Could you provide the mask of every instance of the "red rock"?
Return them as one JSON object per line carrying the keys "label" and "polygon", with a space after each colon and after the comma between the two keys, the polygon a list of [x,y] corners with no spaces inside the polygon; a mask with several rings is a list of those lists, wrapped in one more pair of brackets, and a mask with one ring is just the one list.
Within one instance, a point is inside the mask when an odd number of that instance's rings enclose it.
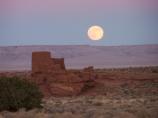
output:
{"label": "red rock", "polygon": [[33,52],[32,55],[32,79],[30,79],[38,85],[45,96],[46,97],[53,96],[51,95],[60,96],[66,96],[77,95],[81,93],[85,88],[88,88],[94,86],[93,75],[92,70],[93,72],[93,67],[89,67],[83,70],[83,72],[76,74],[65,69],[64,59],[63,58],[59,59],[55,58],[51,58],[50,53],[51,52]]}

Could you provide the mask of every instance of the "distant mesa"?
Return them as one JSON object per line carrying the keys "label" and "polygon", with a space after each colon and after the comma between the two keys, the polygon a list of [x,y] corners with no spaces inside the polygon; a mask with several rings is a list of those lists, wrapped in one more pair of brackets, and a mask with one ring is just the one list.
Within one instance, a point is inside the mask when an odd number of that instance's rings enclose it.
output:
{"label": "distant mesa", "polygon": [[23,71],[27,70],[27,71],[31,70],[32,66],[31,65],[31,58],[32,52],[37,51],[49,51],[53,54],[53,58],[62,57],[64,57],[65,65],[67,69],[81,69],[88,66],[92,65],[96,68],[103,68],[101,69],[108,68],[121,68],[136,67],[157,66],[158,66],[158,45],[154,44],[156,45],[143,45],[123,46],[104,46],[72,45],[63,45],[57,46],[53,45],[39,46],[3,46],[5,47],[0,46],[0,71]]}
{"label": "distant mesa", "polygon": [[77,95],[87,88],[93,87],[95,85],[93,71],[93,66],[83,69],[83,71],[79,73],[75,73],[66,69],[65,67],[64,58],[51,58],[51,54],[50,52],[42,51],[40,52],[33,52],[32,55],[32,76],[31,81],[32,81],[39,85],[40,88],[46,97],[53,96],[66,96]]}

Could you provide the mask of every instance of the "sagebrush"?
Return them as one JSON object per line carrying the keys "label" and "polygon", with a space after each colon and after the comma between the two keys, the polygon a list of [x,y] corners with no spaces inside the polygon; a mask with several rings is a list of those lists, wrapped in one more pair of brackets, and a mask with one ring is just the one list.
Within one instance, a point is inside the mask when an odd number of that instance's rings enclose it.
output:
{"label": "sagebrush", "polygon": [[0,111],[4,110],[15,111],[16,111],[21,108],[24,108],[28,110],[34,108],[40,108],[41,106],[42,98],[42,94],[39,89],[35,84],[28,81],[24,79],[21,79],[17,77],[1,77],[0,80]]}

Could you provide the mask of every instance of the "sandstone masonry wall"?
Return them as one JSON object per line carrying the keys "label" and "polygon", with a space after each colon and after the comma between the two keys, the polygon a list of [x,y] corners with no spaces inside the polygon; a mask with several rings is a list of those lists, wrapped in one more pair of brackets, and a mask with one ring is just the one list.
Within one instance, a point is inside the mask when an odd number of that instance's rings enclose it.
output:
{"label": "sandstone masonry wall", "polygon": [[61,58],[51,58],[51,53],[46,51],[41,51],[43,52],[33,52],[32,55],[32,72],[34,73],[39,72],[43,73],[47,72],[51,72],[57,70],[65,70],[64,58],[63,60],[63,58],[59,59]]}

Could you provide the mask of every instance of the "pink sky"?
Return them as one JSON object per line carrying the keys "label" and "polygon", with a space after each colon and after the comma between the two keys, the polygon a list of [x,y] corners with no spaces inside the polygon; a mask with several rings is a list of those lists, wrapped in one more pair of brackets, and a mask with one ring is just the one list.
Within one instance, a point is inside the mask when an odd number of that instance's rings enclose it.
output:
{"label": "pink sky", "polygon": [[19,11],[23,11],[25,14],[25,11],[29,12],[30,11],[45,11],[43,12],[55,11],[60,13],[62,11],[67,11],[75,10],[79,11],[86,10],[93,10],[102,9],[107,10],[124,9],[154,9],[158,7],[158,0],[55,0],[57,1],[53,0],[0,0],[0,8],[4,10],[4,8],[6,12]]}

